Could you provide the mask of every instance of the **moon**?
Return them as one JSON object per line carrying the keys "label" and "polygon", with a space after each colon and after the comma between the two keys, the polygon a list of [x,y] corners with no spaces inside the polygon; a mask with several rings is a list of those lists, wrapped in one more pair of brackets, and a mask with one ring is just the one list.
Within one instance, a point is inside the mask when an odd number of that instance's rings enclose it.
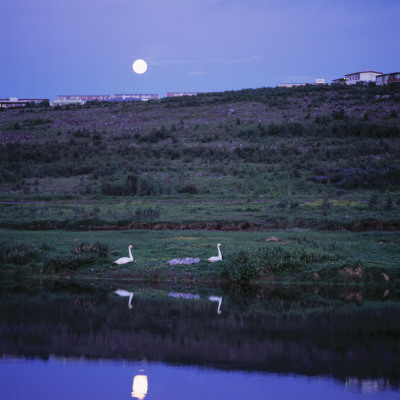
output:
{"label": "moon", "polygon": [[133,63],[132,67],[134,72],[138,74],[143,74],[147,69],[147,63],[142,59],[138,59]]}

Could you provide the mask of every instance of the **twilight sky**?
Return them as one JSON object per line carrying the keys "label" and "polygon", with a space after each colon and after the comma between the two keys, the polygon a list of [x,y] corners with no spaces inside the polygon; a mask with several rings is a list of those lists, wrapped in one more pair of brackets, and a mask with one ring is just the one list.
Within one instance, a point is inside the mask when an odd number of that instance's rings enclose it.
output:
{"label": "twilight sky", "polygon": [[[19,97],[54,99],[58,94],[158,93],[163,98],[167,91],[219,91],[272,86],[286,82],[315,82],[315,78],[324,78],[328,82],[345,74],[365,70],[373,70],[387,73],[400,71],[400,0],[65,0],[13,0],[0,2],[0,55],[0,98]],[[142,75],[134,74],[131,63],[138,58],[143,58],[148,64],[148,70]]]}

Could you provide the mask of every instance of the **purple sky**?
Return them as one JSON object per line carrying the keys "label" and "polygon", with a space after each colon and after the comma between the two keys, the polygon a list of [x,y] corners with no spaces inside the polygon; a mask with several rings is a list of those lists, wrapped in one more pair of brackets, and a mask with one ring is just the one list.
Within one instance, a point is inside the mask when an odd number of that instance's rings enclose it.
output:
{"label": "purple sky", "polygon": [[[161,0],[12,0],[0,2],[1,61],[0,74],[0,98],[17,97],[34,97],[54,99],[58,94],[158,93],[163,98],[167,91],[219,91],[272,86],[285,82],[315,82],[315,78],[323,78],[328,82],[345,74],[365,70],[396,72],[400,70],[400,0]],[[142,75],[134,74],[131,63],[138,58],[144,58],[148,64],[148,71]]]}

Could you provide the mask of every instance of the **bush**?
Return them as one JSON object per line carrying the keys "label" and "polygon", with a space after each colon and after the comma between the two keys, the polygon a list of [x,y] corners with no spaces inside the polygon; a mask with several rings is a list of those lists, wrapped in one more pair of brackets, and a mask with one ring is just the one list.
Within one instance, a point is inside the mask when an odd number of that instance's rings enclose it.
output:
{"label": "bush", "polygon": [[102,194],[112,196],[121,196],[125,194],[125,189],[124,185],[118,183],[106,182],[102,182]]}
{"label": "bush", "polygon": [[36,259],[40,253],[40,249],[38,245],[35,245],[27,243],[20,243],[18,242],[14,243],[0,243],[0,263],[9,263],[22,266]]}
{"label": "bush", "polygon": [[248,281],[254,278],[258,278],[261,276],[261,272],[259,268],[257,268],[257,258],[254,254],[247,250],[242,249],[230,255],[227,256],[222,273],[223,275],[228,276],[230,280],[235,281]]}
{"label": "bush", "polygon": [[159,195],[163,192],[162,191],[161,187],[158,181],[156,181],[153,177],[148,175],[144,175],[139,178],[137,185],[137,195],[140,196],[144,196]]}
{"label": "bush", "polygon": [[149,223],[158,218],[160,214],[159,210],[155,209],[151,207],[144,208],[138,207],[135,211],[135,220],[139,222],[144,222]]}
{"label": "bush", "polygon": [[81,242],[83,243],[76,244],[72,244],[70,247],[72,252],[77,255],[82,254],[93,254],[97,255],[102,258],[107,257],[108,257],[110,253],[109,248],[107,245],[96,242],[92,243],[86,242]]}
{"label": "bush", "polygon": [[85,265],[90,264],[96,261],[98,257],[98,254],[88,253],[83,254],[61,255],[57,255],[49,256],[45,261],[45,269],[53,269],[57,271],[64,269],[76,270]]}
{"label": "bush", "polygon": [[336,260],[338,257],[333,251],[328,252],[317,249],[307,248],[305,244],[296,244],[289,247],[265,247],[249,249],[241,249],[226,257],[224,261],[224,265],[222,274],[233,281],[247,281],[251,279],[259,278],[269,273],[290,273],[298,271],[306,266],[316,263]]}
{"label": "bush", "polygon": [[200,192],[195,184],[186,184],[181,188],[179,189],[179,193],[197,194]]}

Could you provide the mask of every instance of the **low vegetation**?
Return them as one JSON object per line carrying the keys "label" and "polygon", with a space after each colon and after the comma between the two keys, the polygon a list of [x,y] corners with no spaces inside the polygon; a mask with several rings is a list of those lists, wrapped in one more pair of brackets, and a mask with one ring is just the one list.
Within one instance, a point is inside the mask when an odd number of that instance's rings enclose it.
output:
{"label": "low vegetation", "polygon": [[[3,276],[73,276],[85,279],[122,278],[155,281],[174,279],[186,281],[216,280],[236,282],[284,279],[302,282],[377,283],[397,282],[398,242],[397,233],[400,227],[400,86],[315,86],[311,85],[297,88],[266,88],[217,93],[203,93],[193,97],[169,98],[146,102],[89,102],[83,106],[48,107],[40,106],[0,111],[0,259]],[[198,265],[169,267],[167,261],[172,258],[190,256],[206,259],[215,251],[214,245],[225,240],[224,261],[214,267],[203,261]],[[125,254],[131,237],[133,244],[140,243],[132,265],[111,268],[113,259]],[[284,237],[278,244],[265,244],[266,230],[278,232]],[[326,241],[326,231],[331,231],[332,240]],[[124,240],[117,244],[112,235]],[[49,242],[37,240],[48,235]]]}
{"label": "low vegetation", "polygon": [[399,144],[400,122],[400,87],[345,87],[332,85],[291,88],[269,88],[231,92],[202,94],[191,98],[171,98],[143,103],[88,103],[84,106],[59,108],[37,107],[0,112],[0,137],[1,145],[0,170],[1,196],[9,198],[32,198],[45,195],[49,198],[69,195],[115,197],[135,198],[169,196],[240,197],[287,198],[294,203],[304,197],[340,196],[345,197],[369,196],[374,192],[390,194],[394,206],[400,199],[399,188],[400,178]]}
{"label": "low vegetation", "polygon": [[[171,231],[142,231],[136,230],[115,232],[25,231],[0,230],[0,243],[1,264],[0,273],[3,278],[30,279],[47,277],[95,282],[121,280],[151,283],[176,282],[191,285],[221,282],[258,283],[285,282],[309,284],[374,285],[397,287],[400,283],[400,272],[398,268],[398,256],[400,248],[400,234],[371,232],[355,234],[346,232],[322,233],[310,231],[276,231],[278,242],[266,242],[266,232]],[[200,263],[188,265],[169,265],[168,260],[186,257],[200,258]],[[114,265],[113,261],[128,254],[128,247],[132,243],[134,261],[123,265]],[[222,243],[223,261],[210,263],[206,260],[217,253],[216,243]]]}

